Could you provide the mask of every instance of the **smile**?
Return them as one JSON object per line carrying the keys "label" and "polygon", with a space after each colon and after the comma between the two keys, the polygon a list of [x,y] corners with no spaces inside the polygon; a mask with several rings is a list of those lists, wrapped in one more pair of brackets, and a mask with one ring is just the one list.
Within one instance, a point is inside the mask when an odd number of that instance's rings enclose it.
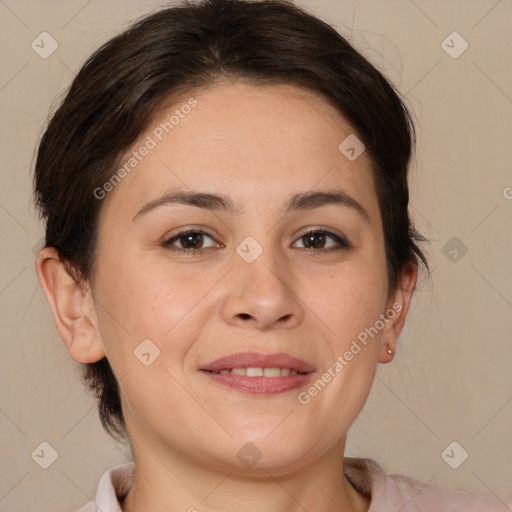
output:
{"label": "smile", "polygon": [[300,374],[304,374],[308,372],[299,372],[296,370],[288,368],[266,367],[247,367],[245,368],[240,368],[224,369],[217,371],[212,371],[211,373],[219,374],[223,374],[232,373],[236,375],[251,377],[269,377],[294,376]]}

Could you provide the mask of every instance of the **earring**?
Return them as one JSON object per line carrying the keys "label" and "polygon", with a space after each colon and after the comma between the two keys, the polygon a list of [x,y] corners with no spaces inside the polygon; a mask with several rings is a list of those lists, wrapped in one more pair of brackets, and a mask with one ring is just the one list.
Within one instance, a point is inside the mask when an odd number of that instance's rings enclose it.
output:
{"label": "earring", "polygon": [[387,353],[391,355],[395,352],[393,350],[388,347],[387,352],[389,352]]}

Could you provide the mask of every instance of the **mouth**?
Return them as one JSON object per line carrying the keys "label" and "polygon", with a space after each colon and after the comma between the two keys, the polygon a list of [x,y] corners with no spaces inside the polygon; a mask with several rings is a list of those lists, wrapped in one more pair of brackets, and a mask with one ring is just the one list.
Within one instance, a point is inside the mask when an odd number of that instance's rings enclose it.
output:
{"label": "mouth", "polygon": [[305,375],[310,372],[300,372],[296,370],[288,368],[268,367],[239,367],[241,368],[223,369],[218,371],[208,370],[202,370],[209,373],[218,374],[223,374],[232,373],[236,375],[240,375],[250,377],[271,377],[271,378],[291,375],[292,376],[300,374]]}
{"label": "mouth", "polygon": [[252,352],[243,352],[229,355],[211,362],[199,369],[210,379],[221,385],[252,394],[277,394],[292,390],[305,385],[312,377],[316,371],[314,367],[303,361],[285,353],[263,354]]}

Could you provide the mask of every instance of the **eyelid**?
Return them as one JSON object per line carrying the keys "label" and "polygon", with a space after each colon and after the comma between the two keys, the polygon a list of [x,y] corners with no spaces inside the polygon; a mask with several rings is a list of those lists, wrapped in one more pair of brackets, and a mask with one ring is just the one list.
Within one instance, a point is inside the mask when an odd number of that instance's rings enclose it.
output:
{"label": "eyelid", "polygon": [[[190,227],[188,228],[184,228],[180,230],[171,236],[166,236],[162,244],[165,247],[171,246],[171,244],[175,242],[182,236],[189,234],[200,234],[205,235],[210,238],[215,242],[215,247],[222,243],[216,241],[216,237],[200,228]],[[184,249],[177,247],[173,248],[178,251],[193,252],[197,252],[206,250],[208,248],[196,249]],[[212,248],[213,247],[207,247]]]}
{"label": "eyelid", "polygon": [[[204,234],[214,239],[218,237],[217,233],[213,230],[204,225],[190,225],[184,227],[176,228],[175,230],[169,231],[164,235],[163,240],[164,243],[170,240],[185,234],[190,233],[199,233]],[[171,232],[173,234],[167,234]]]}

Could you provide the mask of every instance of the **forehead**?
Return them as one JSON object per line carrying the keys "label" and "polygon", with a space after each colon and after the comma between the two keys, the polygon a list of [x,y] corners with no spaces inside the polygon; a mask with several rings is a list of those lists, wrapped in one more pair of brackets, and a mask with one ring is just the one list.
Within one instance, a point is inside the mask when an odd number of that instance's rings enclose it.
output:
{"label": "forehead", "polygon": [[287,84],[271,85],[254,85],[237,81],[218,83],[201,91],[193,92],[161,107],[137,141],[126,154],[119,167],[125,166],[124,178],[108,193],[103,215],[108,215],[108,210],[134,215],[143,204],[170,189],[176,188],[215,191],[222,191],[231,196],[240,204],[250,204],[256,200],[278,204],[286,202],[292,192],[304,191],[316,188],[345,188],[362,201],[367,203],[369,211],[376,205],[370,161],[365,152],[352,161],[340,149],[340,144],[357,136],[354,130],[326,100],[313,92]]}

